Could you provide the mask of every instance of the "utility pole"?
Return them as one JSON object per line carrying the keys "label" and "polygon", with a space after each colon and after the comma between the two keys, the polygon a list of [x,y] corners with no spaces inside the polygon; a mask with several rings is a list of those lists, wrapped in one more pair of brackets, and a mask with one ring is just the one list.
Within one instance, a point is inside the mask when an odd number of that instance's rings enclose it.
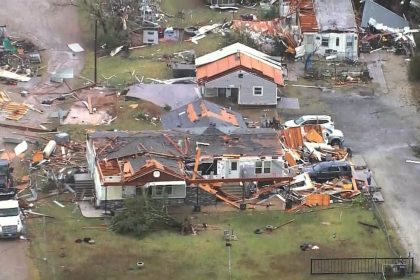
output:
{"label": "utility pole", "polygon": [[94,83],[96,86],[97,82],[97,28],[98,20],[96,16],[95,17],[94,35]]}

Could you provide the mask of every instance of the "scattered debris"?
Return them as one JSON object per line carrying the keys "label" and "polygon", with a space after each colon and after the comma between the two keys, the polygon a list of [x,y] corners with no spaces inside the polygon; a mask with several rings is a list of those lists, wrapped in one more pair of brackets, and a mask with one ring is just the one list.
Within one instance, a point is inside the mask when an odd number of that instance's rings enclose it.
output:
{"label": "scattered debris", "polygon": [[75,53],[83,52],[84,50],[80,45],[79,43],[71,43],[73,44],[68,44],[68,46],[71,50],[72,51]]}

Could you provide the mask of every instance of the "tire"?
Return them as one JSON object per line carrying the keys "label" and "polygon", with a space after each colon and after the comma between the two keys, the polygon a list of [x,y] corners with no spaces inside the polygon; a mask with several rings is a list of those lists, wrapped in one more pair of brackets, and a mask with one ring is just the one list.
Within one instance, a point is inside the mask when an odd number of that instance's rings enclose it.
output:
{"label": "tire", "polygon": [[330,145],[333,146],[339,146],[341,149],[341,141],[338,139],[332,139]]}

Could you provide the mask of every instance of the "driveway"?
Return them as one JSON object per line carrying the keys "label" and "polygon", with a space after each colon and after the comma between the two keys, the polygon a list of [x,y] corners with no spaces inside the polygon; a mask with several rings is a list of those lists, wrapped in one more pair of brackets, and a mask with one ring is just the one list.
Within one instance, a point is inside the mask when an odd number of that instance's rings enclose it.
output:
{"label": "driveway", "polygon": [[[301,109],[279,112],[285,120],[303,114],[316,114],[323,113],[332,115],[337,128],[344,132],[346,145],[350,146],[355,154],[362,154],[373,172],[373,177],[382,190],[385,200],[384,206],[387,212],[389,219],[397,230],[405,248],[414,257],[420,257],[420,239],[418,235],[420,228],[419,220],[420,216],[420,205],[418,201],[420,184],[420,164],[405,163],[407,159],[420,160],[410,146],[420,146],[420,86],[411,84],[407,81],[406,64],[403,57],[382,53],[383,77],[379,77],[378,83],[373,91],[369,88],[363,87],[348,90],[336,89],[331,92],[323,92],[313,89],[300,89],[292,95],[299,97]],[[382,78],[385,78],[388,93],[381,92],[384,87]]]}
{"label": "driveway", "polygon": [[[0,23],[7,25],[8,35],[29,39],[40,48],[45,49],[42,53],[43,58],[48,60],[48,72],[42,79],[38,80],[34,79],[35,83],[30,83],[24,86],[29,89],[31,93],[36,92],[41,93],[47,90],[47,81],[49,81],[49,74],[58,69],[65,67],[73,67],[76,74],[83,68],[84,57],[79,55],[73,56],[67,47],[67,44],[75,42],[81,43],[81,32],[78,23],[78,18],[77,9],[73,6],[57,6],[52,3],[61,3],[57,0],[38,0],[34,1],[22,0],[1,0]],[[0,240],[0,263],[2,264],[0,274],[0,279],[8,279],[25,280],[30,279],[29,269],[30,265],[29,253],[27,241],[17,240]],[[5,134],[9,134],[8,130],[2,129],[1,136]],[[59,90],[68,90],[68,88],[58,89]]]}

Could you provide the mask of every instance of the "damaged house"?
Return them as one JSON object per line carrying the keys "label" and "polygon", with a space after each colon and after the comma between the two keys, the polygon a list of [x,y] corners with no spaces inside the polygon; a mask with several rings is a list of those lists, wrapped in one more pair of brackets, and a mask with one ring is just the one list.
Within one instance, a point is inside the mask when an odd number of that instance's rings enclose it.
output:
{"label": "damaged house", "polygon": [[185,105],[177,109],[171,111],[161,116],[161,121],[164,129],[173,130],[181,130],[197,134],[205,133],[208,129],[213,127],[222,132],[229,133],[238,128],[247,128],[246,124],[241,114],[208,101],[200,99]]}
{"label": "damaged house", "polygon": [[[304,53],[307,55],[314,53],[323,56],[332,56],[341,59],[346,59],[357,60],[358,56],[358,31],[352,1],[350,0],[336,0],[332,1],[326,0],[291,0],[289,1],[281,1],[281,12],[286,15],[286,22],[291,25],[298,25],[302,36],[302,46],[304,46]],[[293,16],[296,11],[297,16]]]}
{"label": "damaged house", "polygon": [[196,58],[196,76],[203,95],[208,97],[215,96],[222,98],[227,98],[240,105],[276,105],[278,95],[279,87],[284,86],[284,82],[283,73],[284,69],[280,62],[273,59],[268,55],[239,43],[235,43],[226,47],[200,57]]}
{"label": "damaged house", "polygon": [[[95,132],[87,135],[87,159],[89,172],[93,178],[95,187],[95,206],[102,207],[107,203],[117,205],[124,199],[138,195],[145,195],[153,199],[164,199],[172,204],[188,204],[195,200],[189,198],[196,193],[196,187],[188,185],[188,181],[194,177],[211,180],[246,178],[254,180],[284,176],[285,172],[282,147],[277,132],[269,129],[261,129],[251,130],[238,128],[235,133],[229,135],[221,133],[195,135],[177,131],[108,132]],[[217,197],[221,198],[223,194],[217,193]],[[208,193],[213,194],[208,186]]]}

